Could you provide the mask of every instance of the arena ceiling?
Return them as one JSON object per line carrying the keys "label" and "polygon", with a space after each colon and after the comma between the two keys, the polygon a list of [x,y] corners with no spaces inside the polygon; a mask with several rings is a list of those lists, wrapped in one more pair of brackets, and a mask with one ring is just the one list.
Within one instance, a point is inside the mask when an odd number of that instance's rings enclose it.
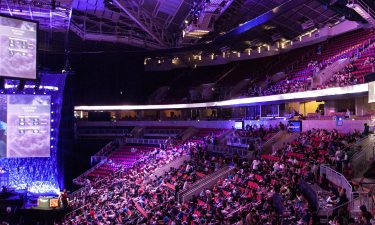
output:
{"label": "arena ceiling", "polygon": [[[0,13],[39,21],[41,29],[47,32],[73,33],[82,40],[87,40],[114,43],[123,43],[128,46],[135,46],[141,49],[166,49],[210,42],[244,23],[253,19],[262,14],[273,10],[277,7],[287,3],[292,0],[0,0]],[[226,40],[220,45],[227,45],[236,48],[255,45],[259,43],[270,43],[281,38],[291,39],[308,30],[328,24],[334,24],[345,19],[357,20],[362,21],[361,17],[352,10],[346,7],[347,0],[299,0],[286,12],[274,17],[230,40]],[[197,7],[208,2],[215,2],[223,4],[228,2],[228,7],[213,20],[213,31],[202,38],[194,40],[188,43],[181,42],[182,31],[187,22],[191,20],[197,10]]]}

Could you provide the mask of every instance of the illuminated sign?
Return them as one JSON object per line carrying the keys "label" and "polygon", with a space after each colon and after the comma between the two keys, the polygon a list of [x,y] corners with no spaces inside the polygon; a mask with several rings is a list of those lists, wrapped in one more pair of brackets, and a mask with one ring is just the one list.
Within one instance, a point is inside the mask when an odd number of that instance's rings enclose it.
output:
{"label": "illuminated sign", "polygon": [[364,93],[369,91],[369,86],[366,82],[366,84],[361,84],[343,87],[338,87],[330,88],[319,90],[315,90],[275,95],[255,97],[235,99],[215,102],[198,103],[184,104],[175,104],[153,105],[124,105],[92,106],[75,106],[74,110],[81,111],[100,111],[123,110],[133,110],[170,109],[200,108],[210,107],[233,106],[252,104],[266,103],[271,102],[291,100],[298,100],[312,98],[317,98],[329,96],[335,96],[339,95],[348,94]]}

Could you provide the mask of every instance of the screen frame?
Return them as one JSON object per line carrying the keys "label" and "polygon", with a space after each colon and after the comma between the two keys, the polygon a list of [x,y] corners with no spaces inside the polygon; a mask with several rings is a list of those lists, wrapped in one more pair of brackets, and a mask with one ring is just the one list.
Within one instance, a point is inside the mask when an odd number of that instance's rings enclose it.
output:
{"label": "screen frame", "polygon": [[[49,98],[50,102],[49,107],[50,107],[49,116],[50,114],[49,123],[49,136],[48,141],[49,151],[49,155],[47,156],[39,156],[41,155],[35,156],[24,156],[26,157],[20,156],[15,157],[13,156],[8,156],[8,154],[7,153],[6,157],[0,157],[0,159],[16,159],[35,158],[51,158],[51,141],[52,133],[51,131],[52,125],[51,121],[52,117],[51,111],[52,113],[52,95],[32,94],[18,94],[20,93],[14,94],[9,94],[3,93],[5,94],[0,94],[0,95],[9,96],[45,96]],[[8,153],[8,141],[6,144],[6,150]],[[7,103],[7,115],[8,113],[8,101]],[[8,114],[7,117],[8,119]],[[8,126],[8,123],[7,124]]]}
{"label": "screen frame", "polygon": [[38,70],[38,61],[39,51],[38,53],[39,47],[39,43],[38,39],[39,33],[39,21],[35,20],[28,19],[20,17],[7,15],[2,13],[0,13],[0,17],[10,18],[11,19],[15,19],[23,21],[35,23],[36,25],[36,55],[35,76],[34,78],[16,77],[11,77],[0,74],[0,79],[23,80],[21,81],[34,81],[38,80],[39,71]]}
{"label": "screen frame", "polygon": [[288,128],[288,132],[289,131],[292,133],[299,133],[303,131],[302,127],[303,125],[302,120],[288,120],[288,123],[287,124],[289,128],[290,123],[296,122],[299,123],[300,127],[299,131],[295,131],[291,130]]}

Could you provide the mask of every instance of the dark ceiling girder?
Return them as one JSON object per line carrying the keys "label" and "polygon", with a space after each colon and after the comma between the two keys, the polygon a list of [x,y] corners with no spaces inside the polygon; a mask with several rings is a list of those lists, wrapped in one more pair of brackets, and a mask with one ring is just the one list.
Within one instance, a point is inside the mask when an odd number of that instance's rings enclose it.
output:
{"label": "dark ceiling girder", "polygon": [[303,4],[308,0],[290,0],[274,8],[273,9],[266,12],[253,19],[246,22],[240,26],[232,30],[221,36],[218,37],[213,41],[217,43],[219,42],[223,42],[229,39],[235,38],[248,31],[267,22],[280,15],[292,9],[301,4]]}
{"label": "dark ceiling girder", "polygon": [[290,0],[248,21],[244,23],[240,26],[214,39],[213,41],[186,47],[168,49],[164,49],[147,52],[151,55],[165,54],[172,53],[197,50],[201,49],[204,50],[211,50],[218,46],[222,45],[231,40],[238,37],[254,28],[255,28],[292,9],[304,3],[309,0]]}
{"label": "dark ceiling girder", "polygon": [[333,11],[341,15],[345,15],[346,19],[363,22],[366,22],[361,16],[352,9],[346,7],[347,0],[339,0],[334,3],[336,4],[331,4],[331,1],[329,0],[317,0],[320,2],[325,5],[326,5],[326,7],[331,9]]}

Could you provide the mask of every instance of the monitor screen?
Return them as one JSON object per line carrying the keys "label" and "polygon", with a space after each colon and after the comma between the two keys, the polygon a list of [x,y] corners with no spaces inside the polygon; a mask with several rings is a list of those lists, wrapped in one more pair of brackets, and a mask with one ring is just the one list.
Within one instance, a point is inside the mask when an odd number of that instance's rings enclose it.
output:
{"label": "monitor screen", "polygon": [[38,23],[34,21],[29,21],[17,18],[8,17],[0,15],[0,76],[10,78],[32,79],[36,79],[37,71],[37,39]]}
{"label": "monitor screen", "polygon": [[30,157],[50,157],[50,108],[50,96],[44,95],[0,95],[0,157],[5,157],[12,158],[19,157],[23,158]]}
{"label": "monitor screen", "polygon": [[243,129],[244,122],[242,121],[235,121],[235,123],[234,127],[237,129]]}
{"label": "monitor screen", "polygon": [[289,132],[301,132],[302,130],[302,121],[293,120],[289,120],[288,123],[288,128]]}
{"label": "monitor screen", "polygon": [[55,208],[59,207],[59,200],[56,198],[51,198],[50,201],[50,208]]}

